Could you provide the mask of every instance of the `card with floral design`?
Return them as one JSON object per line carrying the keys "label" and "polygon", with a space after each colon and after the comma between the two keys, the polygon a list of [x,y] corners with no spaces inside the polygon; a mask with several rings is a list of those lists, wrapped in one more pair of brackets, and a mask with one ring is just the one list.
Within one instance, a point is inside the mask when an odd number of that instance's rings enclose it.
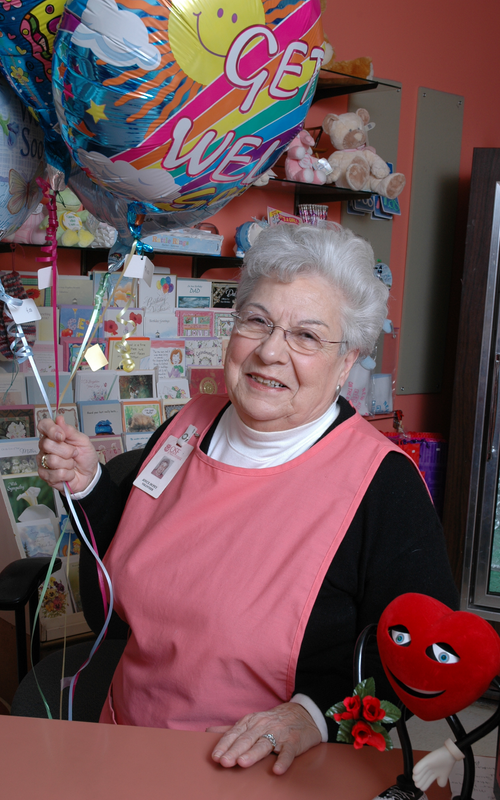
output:
{"label": "card with floral design", "polygon": [[34,413],[34,405],[19,405],[17,406],[0,406],[0,439],[23,439],[36,436]]}

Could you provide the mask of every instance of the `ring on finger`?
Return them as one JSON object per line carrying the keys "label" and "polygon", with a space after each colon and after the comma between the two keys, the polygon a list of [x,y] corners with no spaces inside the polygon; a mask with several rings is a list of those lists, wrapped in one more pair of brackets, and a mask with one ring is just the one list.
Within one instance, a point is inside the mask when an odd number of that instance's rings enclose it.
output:
{"label": "ring on finger", "polygon": [[45,454],[44,454],[41,459],[41,466],[45,469],[49,469],[48,463],[47,462],[47,458]]}
{"label": "ring on finger", "polygon": [[271,733],[265,733],[267,734],[263,734],[260,738],[265,738],[267,739],[271,742],[273,749],[276,748],[277,744],[276,740],[273,734]]}

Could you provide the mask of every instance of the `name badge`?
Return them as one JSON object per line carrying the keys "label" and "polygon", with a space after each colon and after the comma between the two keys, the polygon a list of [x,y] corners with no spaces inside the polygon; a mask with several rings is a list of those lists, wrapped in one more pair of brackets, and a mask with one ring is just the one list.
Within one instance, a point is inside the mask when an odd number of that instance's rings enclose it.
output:
{"label": "name badge", "polygon": [[138,475],[133,485],[140,489],[155,499],[159,497],[175,476],[195,448],[187,442],[196,432],[196,428],[191,424],[181,437],[169,436],[166,442]]}

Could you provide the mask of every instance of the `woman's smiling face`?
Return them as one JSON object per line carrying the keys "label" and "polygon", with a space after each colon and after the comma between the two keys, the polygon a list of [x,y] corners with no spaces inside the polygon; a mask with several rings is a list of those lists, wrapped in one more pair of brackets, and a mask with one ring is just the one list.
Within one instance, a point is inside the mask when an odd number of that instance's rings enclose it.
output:
{"label": "woman's smiling face", "polygon": [[247,339],[233,330],[225,360],[225,380],[229,396],[240,418],[248,427],[262,431],[288,430],[318,419],[333,402],[338,384],[342,386],[359,352],[350,350],[339,357],[339,344],[325,344],[322,350],[309,354],[303,354],[293,351],[285,340],[282,328],[306,327],[323,339],[339,341],[343,338],[339,319],[340,293],[319,275],[300,275],[290,283],[282,283],[270,278],[262,278],[240,312],[254,312],[263,315],[279,327],[263,340]]}

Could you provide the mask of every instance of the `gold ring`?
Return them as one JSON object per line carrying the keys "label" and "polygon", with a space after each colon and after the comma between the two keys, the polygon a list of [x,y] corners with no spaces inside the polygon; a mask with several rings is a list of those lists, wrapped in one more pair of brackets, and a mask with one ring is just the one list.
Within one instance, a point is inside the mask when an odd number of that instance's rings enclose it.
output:
{"label": "gold ring", "polygon": [[49,468],[47,461],[47,458],[45,454],[44,454],[41,459],[41,466],[46,469],[50,469]]}

